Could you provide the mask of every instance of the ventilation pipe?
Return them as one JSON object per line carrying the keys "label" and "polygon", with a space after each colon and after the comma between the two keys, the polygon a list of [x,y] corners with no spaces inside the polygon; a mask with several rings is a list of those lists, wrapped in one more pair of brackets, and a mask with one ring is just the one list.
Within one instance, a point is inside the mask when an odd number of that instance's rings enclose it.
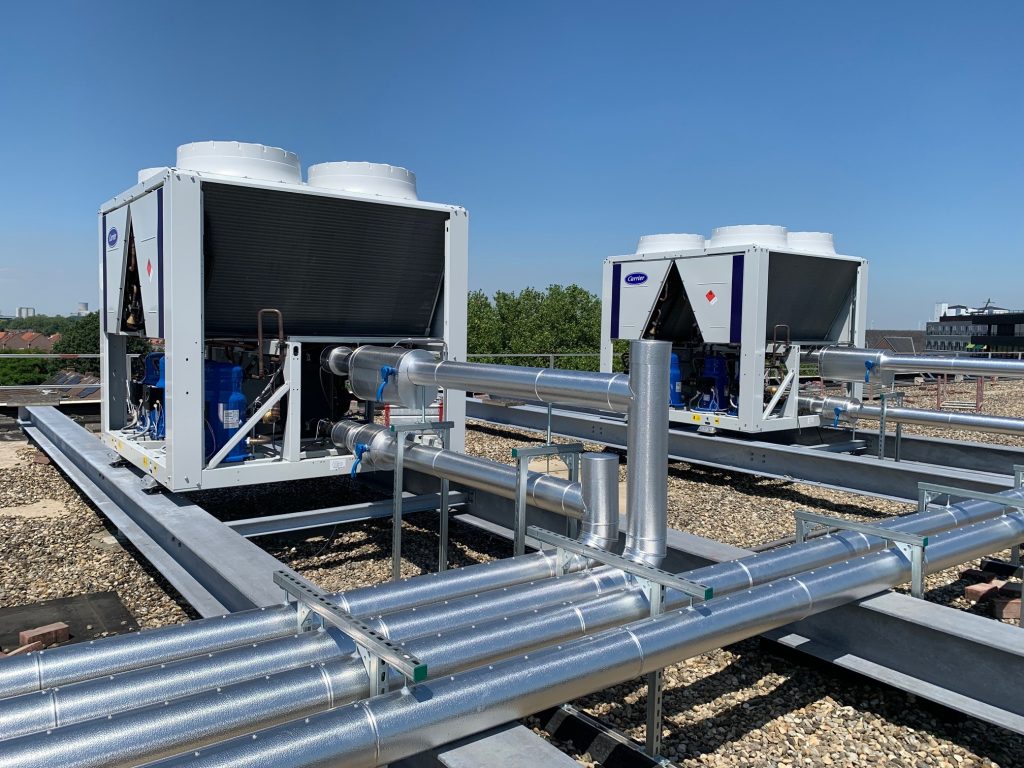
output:
{"label": "ventilation pipe", "polygon": [[[408,646],[418,655],[429,660],[435,674],[449,674],[504,653],[522,652],[543,643],[560,642],[614,624],[636,620],[649,610],[638,587],[622,592],[625,582],[606,568],[550,581],[536,589],[529,585],[500,590],[501,604],[479,606],[462,599],[382,617],[388,637],[415,637],[429,627],[444,626],[447,632],[491,617],[500,621],[450,634],[432,633]],[[328,671],[316,666],[264,682],[258,678],[274,669],[255,657],[245,684],[222,690],[224,695],[193,697],[110,724],[97,721],[94,730],[62,731],[61,749],[85,766],[109,761],[109,742],[98,733],[109,728],[112,737],[127,739],[134,754],[150,754],[159,740],[164,753],[171,738],[177,751],[229,733],[217,718],[233,719],[232,706],[245,711],[251,728],[268,722],[273,701],[285,710],[274,719],[285,720],[316,698],[316,708],[330,707],[367,694],[368,684],[358,662],[343,662],[346,672],[335,669],[334,658],[348,654],[335,644]],[[9,721],[12,736],[60,714],[59,726],[88,714],[96,718],[165,698],[174,698],[203,684],[230,684],[232,675],[244,674],[245,653],[259,654],[261,649],[243,646],[225,655],[202,655],[166,669],[151,667],[137,675],[97,679],[84,686],[69,686],[47,692],[52,700],[35,695],[0,701],[0,725]],[[717,595],[743,590],[799,572],[885,548],[886,540],[849,531],[684,573],[681,577],[714,587]],[[994,503],[973,501],[886,520],[879,527],[929,536],[958,525],[967,525],[998,516],[1003,508]],[[180,734],[179,708],[204,713],[202,730]],[[665,604],[671,610],[687,606],[690,598],[670,589]],[[328,691],[314,686],[326,676],[342,684]],[[253,707],[252,689],[256,685],[265,690],[259,708]],[[313,688],[303,686],[304,698],[299,695],[297,676],[312,679]],[[294,639],[298,644],[323,642],[305,633]],[[594,598],[568,606],[556,605],[558,595],[567,600]],[[434,577],[424,577],[401,584],[410,590]],[[1019,489],[1002,494],[1010,503],[1022,497]],[[110,638],[89,646],[112,645]],[[296,667],[309,660],[295,657]],[[285,641],[273,641],[283,650]]]}
{"label": "ventilation pipe", "polygon": [[[1024,436],[1024,419],[979,414],[948,412],[892,406],[887,406],[884,411],[886,421],[932,427],[999,434]],[[802,396],[798,397],[801,410],[820,415],[825,421],[832,421],[836,426],[839,421],[855,424],[861,418],[877,421],[881,419],[883,411],[882,407],[867,405],[855,398]]]}
{"label": "ventilation pipe", "polygon": [[633,395],[633,403],[628,415],[627,434],[627,507],[628,527],[624,552],[625,557],[655,567],[659,566],[666,554],[667,526],[667,485],[669,401],[669,374],[671,347],[669,341],[631,341],[630,348],[630,385]]}
{"label": "ventilation pipe", "polygon": [[438,387],[469,392],[485,392],[492,395],[566,405],[593,408],[620,413],[627,412],[633,399],[628,377],[624,374],[586,372],[439,360],[426,350],[391,347],[364,346],[353,349],[341,346],[325,351],[321,361],[323,368],[336,375],[348,377],[356,399],[402,405],[416,409],[426,396],[432,400]]}
{"label": "ventilation pipe", "polygon": [[[585,543],[607,550],[617,541],[618,531],[617,455],[586,453],[582,462],[582,482],[571,482],[541,472],[529,472],[527,480],[527,502],[531,505],[569,517],[582,519],[581,539],[586,538]],[[458,452],[410,443],[404,450],[404,466],[432,476],[445,479],[511,499],[516,498],[517,474],[514,467],[484,459],[467,456]],[[391,469],[396,454],[398,437],[381,425],[342,421],[332,427],[331,438],[335,445],[361,455],[374,469]]]}
{"label": "ventilation pipe", "polygon": [[[190,752],[160,763],[161,767],[186,766],[190,768],[254,768],[273,762],[281,768],[309,768],[327,765],[367,768],[393,763],[403,758],[669,666],[680,661],[860,599],[911,579],[911,559],[894,547],[829,568],[814,570],[752,588],[744,593],[710,601],[529,653],[385,694]],[[924,572],[936,572],[1018,543],[1024,535],[1024,513],[1012,513],[929,539]]]}
{"label": "ventilation pipe", "polygon": [[895,374],[934,373],[991,376],[1024,377],[1024,361],[930,355],[907,355],[891,354],[881,350],[833,346],[802,353],[802,361],[818,364],[822,378],[850,382],[868,382],[878,380],[890,384]]}
{"label": "ventilation pipe", "polygon": [[[666,555],[667,523],[667,480],[670,341],[635,340],[630,343],[630,375],[559,370],[437,360],[426,350],[366,346],[355,349],[340,346],[325,352],[320,363],[328,372],[347,377],[357,399],[419,407],[438,387],[628,413],[627,442],[627,507],[628,527],[625,556],[656,567]],[[359,443],[374,449],[380,434],[371,429],[362,440],[349,436],[359,425],[343,421],[334,442],[354,450]],[[452,459],[443,474],[452,480],[471,485],[452,473],[462,467]],[[546,497],[540,496],[531,503],[549,510]],[[503,471],[514,477],[512,468],[488,469],[489,476]],[[390,450],[380,443],[378,451]],[[424,463],[437,460],[423,456]]]}

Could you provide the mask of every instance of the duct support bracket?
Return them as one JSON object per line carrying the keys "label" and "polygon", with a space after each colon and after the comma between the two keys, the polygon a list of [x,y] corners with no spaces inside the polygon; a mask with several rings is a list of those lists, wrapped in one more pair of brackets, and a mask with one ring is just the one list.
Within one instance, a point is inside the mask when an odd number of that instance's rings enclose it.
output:
{"label": "duct support bracket", "polygon": [[[589,546],[572,539],[531,525],[527,531],[531,538],[556,548],[559,575],[567,574],[570,561],[577,555],[620,569],[630,574],[644,592],[649,602],[651,618],[659,616],[664,611],[665,591],[668,586],[678,590],[692,597],[707,601],[713,597],[713,588],[686,580],[662,570],[624,558],[619,555]],[[663,670],[659,669],[646,674],[648,689],[646,716],[646,740],[645,751],[653,758],[658,758],[661,753],[663,724]]]}
{"label": "duct support bracket", "polygon": [[388,677],[386,666],[390,665],[405,677],[408,682],[417,683],[427,678],[428,666],[341,608],[331,597],[306,580],[286,571],[276,571],[273,576],[274,583],[281,587],[296,603],[299,632],[312,631],[328,623],[340,630],[353,641],[364,665],[371,685],[371,696],[388,692]]}
{"label": "duct support bracket", "polygon": [[[1019,488],[1024,487],[1024,465],[1013,465],[1014,479],[1014,487]],[[1010,554],[1010,562],[1014,565],[1019,567],[1021,564],[1021,544],[1017,544],[1011,547]]]}
{"label": "duct support bracket", "polygon": [[794,516],[796,524],[795,543],[800,544],[806,541],[809,531],[815,527],[823,527],[827,529],[846,530],[880,538],[898,549],[911,562],[911,595],[916,598],[924,598],[924,551],[928,543],[928,537],[899,532],[879,526],[855,522],[844,519],[816,514],[801,510],[794,510]]}
{"label": "duct support bracket", "polygon": [[[935,497],[946,495],[948,504],[953,497],[968,500],[988,501],[1002,506],[1008,509],[1014,509],[1024,512],[1024,500],[1020,503],[1009,503],[1005,495],[993,493],[988,493],[950,486],[926,483],[919,483],[919,496],[918,511],[923,512]],[[1024,465],[1013,465],[1014,489],[1024,488]],[[1010,562],[1017,566],[1021,565],[1021,544],[1019,543],[1010,547]]]}
{"label": "duct support bracket", "polygon": [[[525,554],[526,536],[526,501],[530,459],[540,456],[561,456],[567,465],[570,482],[578,482],[580,456],[585,450],[582,443],[559,444],[551,444],[538,446],[518,447],[512,449],[512,457],[516,462],[516,487],[513,530],[514,534],[514,556]],[[567,534],[574,536],[576,532],[574,529],[576,521],[567,518]]]}
{"label": "duct support bracket", "polygon": [[[885,460],[886,434],[886,425],[887,409],[892,404],[900,408],[904,403],[904,393],[901,391],[883,392],[880,395],[878,459]],[[894,448],[894,461],[898,462],[901,460],[902,422],[896,422]]]}
{"label": "duct support bracket", "polygon": [[681,578],[671,573],[642,563],[627,559],[620,555],[583,544],[578,541],[532,525],[525,532],[532,538],[542,543],[555,547],[558,557],[560,576],[569,573],[568,566],[574,554],[618,569],[630,574],[642,585],[647,582],[674,589],[701,600],[710,600],[713,596],[713,588]]}
{"label": "duct support bracket", "polygon": [[[450,431],[455,425],[452,421],[438,422],[428,422],[424,421],[399,425],[391,424],[389,429],[396,437],[396,449],[393,481],[392,550],[392,581],[398,581],[401,577],[402,522],[404,485],[404,455],[408,433],[418,433],[433,432],[440,435],[443,449],[448,450],[450,443]],[[439,546],[438,567],[439,571],[447,571],[448,559],[448,546],[449,498],[450,482],[446,477],[440,480],[439,530]]]}
{"label": "duct support bracket", "polygon": [[[652,757],[659,756],[662,748],[663,726],[663,699],[664,679],[663,668],[648,672],[647,679],[648,691],[646,709],[646,735],[645,744],[646,752]],[[662,613],[664,608],[665,585],[644,580],[642,584],[649,601],[651,618],[656,617]]]}

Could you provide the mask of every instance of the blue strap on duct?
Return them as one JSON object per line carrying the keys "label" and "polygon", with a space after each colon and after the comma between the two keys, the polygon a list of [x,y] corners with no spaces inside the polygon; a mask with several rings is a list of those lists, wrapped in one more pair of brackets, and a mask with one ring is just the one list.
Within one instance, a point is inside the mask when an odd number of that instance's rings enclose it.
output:
{"label": "blue strap on duct", "polygon": [[873,368],[875,364],[873,361],[867,360],[865,362],[865,374],[864,379],[865,383],[869,383],[870,379],[870,375]]}
{"label": "blue strap on duct", "polygon": [[384,390],[390,379],[397,371],[392,366],[384,365],[380,370],[381,381],[376,393],[376,399],[378,402],[382,401]]}
{"label": "blue strap on duct", "polygon": [[356,460],[353,464],[351,470],[351,477],[355,478],[364,455],[369,449],[369,445],[362,443],[358,443],[355,447],[355,454]]}
{"label": "blue strap on duct", "polygon": [[838,406],[834,408],[834,419],[832,424],[833,428],[838,428],[840,423],[840,417],[842,413],[842,408]]}

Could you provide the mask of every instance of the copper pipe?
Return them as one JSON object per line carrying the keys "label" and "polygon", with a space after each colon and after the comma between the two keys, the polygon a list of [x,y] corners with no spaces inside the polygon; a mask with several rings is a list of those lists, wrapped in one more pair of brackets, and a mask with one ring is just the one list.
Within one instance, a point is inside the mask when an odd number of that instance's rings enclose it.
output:
{"label": "copper pipe", "polygon": [[264,365],[263,338],[263,317],[265,313],[269,313],[276,314],[278,327],[278,338],[279,344],[276,362],[280,363],[283,352],[285,338],[283,320],[283,314],[280,309],[272,308],[265,308],[258,311],[257,320],[258,365],[258,377],[263,378],[265,374]]}

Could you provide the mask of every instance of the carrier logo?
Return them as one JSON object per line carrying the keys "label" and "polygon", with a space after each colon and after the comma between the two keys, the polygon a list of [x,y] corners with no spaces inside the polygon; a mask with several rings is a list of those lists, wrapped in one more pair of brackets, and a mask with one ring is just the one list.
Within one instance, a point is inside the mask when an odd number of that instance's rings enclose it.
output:
{"label": "carrier logo", "polygon": [[638,272],[634,272],[625,276],[624,280],[627,285],[641,285],[649,280],[647,273]]}
{"label": "carrier logo", "polygon": [[108,247],[113,247],[117,244],[119,235],[116,227],[111,227],[107,234],[107,241]]}

